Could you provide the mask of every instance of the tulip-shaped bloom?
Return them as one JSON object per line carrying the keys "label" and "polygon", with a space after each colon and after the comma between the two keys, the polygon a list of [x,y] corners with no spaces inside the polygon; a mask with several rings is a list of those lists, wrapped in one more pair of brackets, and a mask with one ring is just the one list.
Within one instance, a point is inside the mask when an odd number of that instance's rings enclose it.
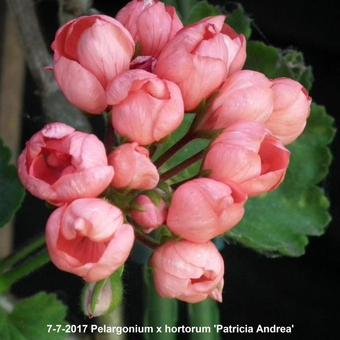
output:
{"label": "tulip-shaped bloom", "polygon": [[270,130],[273,135],[281,140],[283,144],[290,144],[302,133],[306,125],[306,121],[310,113],[311,100],[306,89],[299,83],[293,80],[285,78],[280,78],[272,80],[272,86],[274,97],[274,107],[273,112],[269,119],[266,123],[266,127]]}
{"label": "tulip-shaped bloom", "polygon": [[226,184],[207,178],[200,178],[187,182],[182,185],[174,192],[167,216],[167,224],[170,230],[182,238],[194,242],[205,242],[215,237],[228,231],[237,225],[244,215],[244,205],[248,197],[232,183]]}
{"label": "tulip-shaped bloom", "polygon": [[101,199],[80,199],[74,201],[70,204],[59,208],[54,211],[47,222],[46,235],[47,248],[52,262],[61,270],[72,273],[81,277],[88,282],[95,282],[107,278],[121,266],[127,259],[134,243],[134,233],[133,228],[129,225],[124,223],[123,215],[120,209]]}
{"label": "tulip-shaped bloom", "polygon": [[275,138],[270,133],[262,124],[254,122],[241,122],[233,125],[227,129],[216,139],[208,153],[204,162],[204,169],[208,171],[211,178],[228,184],[230,180],[239,184],[240,188],[250,196],[256,196],[276,189],[284,179],[289,162],[290,156],[290,152]]}
{"label": "tulip-shaped bloom", "polygon": [[181,88],[186,112],[195,109],[200,103],[204,99],[210,96],[223,82],[230,71],[234,71],[241,68],[245,60],[245,40],[243,36],[234,35],[230,36],[220,31],[229,32],[224,25],[225,16],[217,16],[207,18],[193,25],[184,28],[166,45],[160,55],[155,68],[155,73],[161,77],[175,82]]}
{"label": "tulip-shaped bloom", "polygon": [[109,164],[112,165],[115,170],[115,175],[112,182],[112,187],[120,189],[125,189],[127,188],[132,189],[149,190],[154,188],[157,186],[159,179],[159,175],[156,167],[151,161],[149,157],[149,151],[145,148],[140,146],[136,143],[127,143],[118,147],[109,154],[108,159]]}
{"label": "tulip-shaped bloom", "polygon": [[135,222],[137,222],[139,226],[143,229],[145,233],[149,233],[156,229],[165,223],[166,218],[167,214],[167,207],[164,201],[162,200],[156,205],[148,196],[144,195],[139,195],[135,201],[139,209],[132,211],[131,215]]}
{"label": "tulip-shaped bloom", "polygon": [[260,122],[266,122],[269,118],[273,110],[273,93],[271,87],[273,83],[261,73],[255,71],[241,70],[228,77],[224,84],[218,91],[210,105],[204,117],[198,126],[197,130],[217,130],[225,128],[239,121],[246,120]]}
{"label": "tulip-shaped bloom", "polygon": [[134,69],[126,72],[116,77],[109,87],[107,95],[108,103],[113,106],[112,111],[112,123],[115,130],[121,135],[141,145],[148,145],[165,137],[174,131],[182,122],[184,115],[183,101],[180,90],[177,85],[167,80],[162,80],[155,75],[140,69]]}
{"label": "tulip-shaped bloom", "polygon": [[46,200],[55,205],[60,205],[78,198],[95,197],[104,191],[111,182],[114,172],[113,168],[108,165],[105,149],[101,141],[94,135],[75,131],[73,128],[62,123],[53,123],[45,126],[42,130],[38,132],[26,143],[26,147],[21,154],[18,160],[18,168],[19,176],[23,184],[31,194],[41,199]]}
{"label": "tulip-shaped bloom", "polygon": [[160,296],[167,298],[175,298],[190,303],[195,303],[203,301],[209,297],[222,303],[222,293],[224,282],[223,276],[224,274],[224,261],[218,250],[212,242],[202,243],[198,244],[183,240],[179,241],[171,241],[164,244],[155,251],[151,260],[151,264],[153,268],[155,286]]}
{"label": "tulip-shaped bloom", "polygon": [[80,109],[93,114],[98,114],[104,111],[107,107],[105,91],[107,86],[115,76],[129,68],[129,64],[134,52],[134,42],[129,32],[116,20],[110,17],[103,15],[94,15],[79,18],[71,21],[59,29],[52,45],[54,53],[54,71],[57,82],[67,99],[74,105]]}
{"label": "tulip-shaped bloom", "polygon": [[183,25],[177,15],[175,8],[171,6],[166,6],[161,2],[157,0],[134,0],[130,2],[118,12],[116,19],[122,23],[129,31],[137,44],[140,44],[141,52],[142,55],[154,56],[157,57],[168,41],[172,39],[175,35],[183,26]]}

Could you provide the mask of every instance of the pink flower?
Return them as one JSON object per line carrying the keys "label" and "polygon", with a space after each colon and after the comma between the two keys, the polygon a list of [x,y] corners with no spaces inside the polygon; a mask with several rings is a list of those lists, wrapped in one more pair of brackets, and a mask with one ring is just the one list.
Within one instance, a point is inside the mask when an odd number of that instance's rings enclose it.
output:
{"label": "pink flower", "polygon": [[112,121],[114,129],[121,135],[142,145],[147,145],[160,140],[174,131],[182,122],[184,115],[183,102],[180,90],[177,85],[167,80],[162,80],[155,75],[140,69],[128,71],[116,77],[109,87],[107,95],[108,103],[113,106],[112,111]]}
{"label": "pink flower", "polygon": [[159,205],[154,204],[149,197],[145,195],[139,195],[135,201],[139,208],[139,210],[133,210],[131,215],[134,220],[138,225],[142,227],[145,233],[149,233],[156,229],[165,223],[166,218],[167,214],[167,206],[163,200],[160,201]]}
{"label": "pink flower", "polygon": [[250,196],[256,196],[276,189],[283,180],[289,163],[290,153],[262,124],[254,122],[242,122],[233,125],[226,129],[216,140],[213,144],[206,157],[203,168],[210,172],[209,177],[228,184],[230,180],[239,184],[240,188]]}
{"label": "pink flower", "polygon": [[106,189],[111,182],[114,172],[113,168],[107,164],[107,159],[104,146],[96,136],[76,131],[71,127],[61,123],[53,123],[45,126],[42,130],[38,132],[26,143],[26,147],[21,154],[18,160],[18,168],[19,176],[24,186],[35,196],[56,205],[60,205],[78,198],[91,197],[96,197]]}
{"label": "pink flower", "polygon": [[266,127],[271,131],[273,135],[281,140],[283,144],[290,144],[302,133],[306,125],[306,121],[309,116],[312,99],[309,96],[307,90],[299,83],[293,80],[285,78],[280,78],[272,80],[272,87],[274,95],[274,109],[272,114],[266,123]]}
{"label": "pink flower", "polygon": [[141,45],[141,54],[146,56],[158,56],[166,43],[172,39],[175,35],[183,26],[183,25],[177,15],[175,8],[171,6],[165,6],[162,2],[150,0],[135,0],[131,1],[119,11],[116,17],[130,32],[136,43]]}
{"label": "pink flower", "polygon": [[98,114],[104,111],[107,106],[105,92],[107,85],[112,81],[115,76],[128,69],[130,61],[134,53],[134,42],[129,32],[116,20],[110,17],[103,15],[95,15],[80,17],[71,21],[59,29],[52,45],[54,53],[54,70],[56,79],[61,89],[66,97],[72,104],[89,113]]}
{"label": "pink flower", "polygon": [[198,244],[183,240],[179,241],[171,241],[164,244],[155,251],[151,260],[151,264],[153,268],[155,286],[160,296],[167,298],[175,298],[190,303],[195,303],[203,301],[209,297],[222,303],[222,292],[224,284],[224,262],[222,257],[212,242],[202,243]]}
{"label": "pink flower", "polygon": [[225,128],[239,121],[246,120],[260,122],[264,122],[268,120],[273,110],[273,93],[271,88],[272,82],[262,74],[258,72],[246,70],[241,70],[228,77],[224,84],[218,91],[198,127],[198,130],[216,130]]}
{"label": "pink flower", "polygon": [[108,157],[109,164],[112,165],[115,171],[115,175],[112,182],[112,187],[120,189],[125,188],[134,189],[149,190],[154,188],[157,186],[159,179],[159,175],[157,169],[150,159],[148,150],[145,148],[140,146],[136,143],[127,143],[118,147],[113,151],[112,151]]}
{"label": "pink flower", "polygon": [[237,36],[234,31],[231,36],[223,33],[228,31],[224,24],[225,16],[216,16],[207,18],[193,25],[184,28],[166,45],[160,55],[154,72],[161,77],[175,82],[181,89],[184,101],[185,108],[186,112],[195,109],[200,103],[204,99],[210,96],[223,82],[229,73],[234,71],[242,67],[245,59],[245,40],[243,36]]}
{"label": "pink flower", "polygon": [[101,199],[80,199],[74,201],[70,204],[56,209],[51,215],[47,223],[46,234],[46,239],[48,251],[52,262],[61,270],[72,273],[81,277],[88,282],[95,282],[107,278],[121,266],[126,261],[134,242],[134,233],[133,229],[129,224],[124,224],[123,214],[118,208]]}
{"label": "pink flower", "polygon": [[167,220],[167,224],[170,230],[182,238],[194,242],[205,242],[215,237],[228,231],[237,225],[244,215],[244,205],[248,197],[230,182],[229,185],[206,178],[201,178],[189,181],[182,185],[174,192],[169,209]]}

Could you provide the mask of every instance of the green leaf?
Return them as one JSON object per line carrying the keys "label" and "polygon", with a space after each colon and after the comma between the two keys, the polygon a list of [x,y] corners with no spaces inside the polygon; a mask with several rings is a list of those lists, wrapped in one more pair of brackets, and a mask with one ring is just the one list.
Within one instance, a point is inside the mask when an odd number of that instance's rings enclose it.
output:
{"label": "green leaf", "polygon": [[294,196],[286,194],[284,190],[280,189],[272,193],[260,198],[251,199],[248,203],[246,209],[246,214],[240,225],[227,234],[228,239],[236,241],[244,246],[269,256],[275,256],[279,255],[296,257],[304,254],[308,241],[308,235],[312,235],[317,236],[322,234],[330,221],[330,215],[328,214],[329,202],[321,189],[315,187]]}
{"label": "green leaf", "polygon": [[314,78],[311,66],[306,66],[302,52],[291,49],[285,50],[280,50],[280,62],[279,67],[277,72],[278,76],[285,77],[293,78],[301,83],[309,90],[311,89],[313,82]]}
{"label": "green leaf", "polygon": [[62,331],[58,332],[48,332],[47,324],[52,324],[53,326],[60,325],[65,325],[66,307],[58,300],[54,294],[39,293],[31,297],[23,300],[16,304],[13,310],[9,313],[0,307],[0,338],[3,340],[32,340],[65,339],[65,335]]}
{"label": "green leaf", "polygon": [[163,2],[167,5],[169,5],[175,7],[179,16],[182,18],[183,23],[186,23],[186,21],[189,15],[191,10],[195,5],[198,1],[199,0],[164,0]]}
{"label": "green leaf", "polygon": [[308,90],[312,87],[313,79],[312,69],[310,66],[306,66],[304,60],[302,53],[293,49],[281,50],[275,47],[269,46],[262,42],[256,41],[249,41],[247,45],[247,60],[245,68],[258,71],[264,73],[268,78],[285,77],[293,78],[303,84]]}
{"label": "green leaf", "polygon": [[183,171],[167,180],[167,183],[170,185],[174,185],[180,183],[181,183],[194,177],[198,175],[201,169],[202,161],[197,161],[192,165],[188,167],[184,170]]}
{"label": "green leaf", "polygon": [[187,17],[184,18],[185,25],[186,24],[190,24],[195,23],[204,18],[210,16],[218,15],[221,14],[219,8],[211,4],[208,1],[204,0],[198,2],[194,5],[192,6],[190,11]]}
{"label": "green leaf", "polygon": [[289,168],[285,181],[284,189],[291,191],[300,191],[317,184],[325,178],[329,170],[332,159],[332,154],[327,146],[331,143],[335,135],[334,120],[331,116],[327,114],[325,107],[316,104],[312,104],[311,114],[308,120],[308,126],[305,131],[296,142],[290,145],[291,157]]}
{"label": "green leaf", "polygon": [[4,226],[13,216],[18,209],[19,209],[25,195],[25,191],[19,180],[17,175],[17,171],[15,166],[9,164],[11,156],[10,150],[3,143],[0,138],[0,186],[1,190],[0,211],[0,227]]}
{"label": "green leaf", "polygon": [[174,6],[172,7],[177,7],[177,1],[175,0],[164,0],[163,2],[167,5]]}
{"label": "green leaf", "polygon": [[156,291],[154,285],[152,275],[152,271],[150,267],[145,266],[144,272],[144,276],[146,293],[146,297],[144,317],[144,326],[152,326],[155,330],[157,326],[162,326],[162,332],[161,336],[156,333],[145,333],[144,338],[147,340],[157,340],[161,338],[163,340],[176,340],[178,336],[174,333],[168,333],[164,332],[164,326],[168,325],[169,327],[176,326],[178,321],[178,301],[174,299],[169,299],[161,298]]}
{"label": "green leaf", "polygon": [[220,340],[220,335],[215,332],[213,325],[220,323],[220,314],[218,306],[216,302],[209,299],[203,302],[195,304],[188,304],[189,320],[190,325],[193,326],[202,327],[207,326],[211,328],[211,333],[194,333],[190,335],[190,339],[195,340]]}
{"label": "green leaf", "polygon": [[252,33],[251,26],[252,19],[246,14],[242,5],[237,3],[237,5],[236,9],[231,12],[227,17],[227,22],[236,32],[240,34],[244,34],[247,39],[249,39]]}
{"label": "green leaf", "polygon": [[304,254],[308,241],[308,236],[318,236],[323,234],[331,219],[328,211],[329,203],[324,191],[316,185],[324,179],[328,172],[331,161],[331,156],[328,146],[335,136],[334,120],[326,112],[324,107],[313,104],[311,115],[305,132],[296,142],[289,146],[292,153],[290,166],[285,181],[278,190],[262,197],[250,199],[246,207],[246,215],[239,225],[225,236],[229,239],[236,241],[243,245],[259,252],[273,255],[300,256]]}
{"label": "green leaf", "polygon": [[279,66],[279,61],[280,57],[278,49],[271,46],[269,46],[262,42],[256,41],[249,41],[247,44],[247,59],[245,69],[255,70],[264,73],[267,77],[272,78],[277,77],[277,69]]}

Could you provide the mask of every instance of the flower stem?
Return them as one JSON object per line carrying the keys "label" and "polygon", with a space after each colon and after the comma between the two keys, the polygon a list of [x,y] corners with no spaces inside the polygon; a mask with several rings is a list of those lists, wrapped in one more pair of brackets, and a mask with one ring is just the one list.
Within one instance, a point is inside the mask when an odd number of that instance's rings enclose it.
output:
{"label": "flower stem", "polygon": [[137,239],[141,242],[148,247],[152,249],[155,249],[159,247],[160,245],[160,243],[155,240],[151,237],[147,235],[141,231],[139,229],[135,228],[135,234]]}
{"label": "flower stem", "polygon": [[193,140],[196,136],[193,134],[189,133],[180,140],[174,145],[156,161],[153,163],[155,164],[157,168],[159,168],[171,158],[181,149]]}
{"label": "flower stem", "polygon": [[10,271],[5,273],[0,276],[0,294],[6,292],[10,289],[13,284],[37,270],[49,262],[50,260],[46,247],[43,250],[34,256],[35,257],[30,258],[18,267],[15,268]]}
{"label": "flower stem", "polygon": [[185,161],[178,166],[162,174],[160,178],[160,182],[164,182],[173,177],[181,173],[181,172],[195,164],[198,161],[203,160],[205,153],[205,151],[202,151],[190,158]]}
{"label": "flower stem", "polygon": [[24,259],[29,255],[40,248],[45,244],[45,239],[44,235],[41,235],[41,236],[31,242],[13,254],[0,261],[0,273],[4,272],[8,270],[13,266],[19,262]]}

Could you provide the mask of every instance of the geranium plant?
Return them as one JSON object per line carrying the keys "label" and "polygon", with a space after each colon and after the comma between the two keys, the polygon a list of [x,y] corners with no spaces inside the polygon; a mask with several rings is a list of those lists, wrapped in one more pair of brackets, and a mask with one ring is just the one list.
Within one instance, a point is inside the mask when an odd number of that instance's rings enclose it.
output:
{"label": "geranium plant", "polygon": [[[1,198],[0,224],[4,225],[20,207],[25,189],[48,204],[51,210],[44,236],[0,262],[0,292],[6,295],[14,283],[51,260],[58,269],[78,276],[84,281],[83,310],[91,318],[113,312],[123,300],[124,264],[137,247],[143,249],[138,261],[144,262],[147,295],[145,325],[177,325],[177,300],[190,304],[190,323],[195,324],[202,314],[216,320],[217,301],[221,303],[229,284],[224,282],[225,265],[220,252],[226,242],[235,242],[267,256],[303,256],[310,236],[321,236],[330,220],[328,200],[319,184],[326,176],[331,159],[328,147],[334,136],[333,121],[322,106],[313,103],[309,93],[313,79],[311,68],[305,65],[302,54],[294,50],[281,50],[251,39],[251,20],[238,4],[231,13],[203,1],[172,1],[132,0],[113,17],[102,14],[84,15],[67,22],[59,29],[52,44],[53,64],[49,65],[59,87],[68,101],[88,116],[103,115],[107,136],[102,140],[90,132],[61,118],[47,124],[28,140],[18,159],[17,168],[9,164],[9,151],[2,143],[0,150],[0,183],[7,195]],[[24,339],[45,339],[52,335],[45,330],[47,324],[62,324],[66,309],[52,296],[41,293],[6,310],[0,304],[0,331],[11,340],[11,334],[23,334]],[[40,307],[45,316],[28,329],[22,326],[31,319],[24,310]]]}

